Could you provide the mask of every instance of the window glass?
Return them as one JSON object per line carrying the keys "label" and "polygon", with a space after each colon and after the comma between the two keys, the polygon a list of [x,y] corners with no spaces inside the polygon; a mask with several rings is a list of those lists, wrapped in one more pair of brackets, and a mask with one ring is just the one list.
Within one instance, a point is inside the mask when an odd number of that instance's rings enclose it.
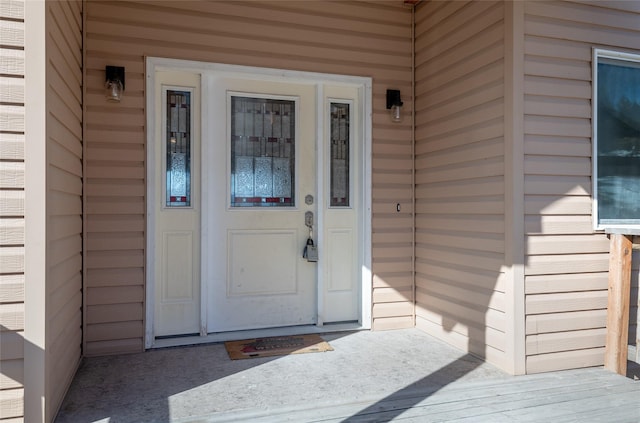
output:
{"label": "window glass", "polygon": [[287,207],[295,205],[294,191],[295,171],[295,101],[231,96],[231,207]]}
{"label": "window glass", "polygon": [[166,207],[191,207],[191,93],[187,91],[166,90],[166,97],[167,104],[166,123]]}
{"label": "window glass", "polygon": [[596,145],[597,162],[596,171],[597,177],[596,184],[598,227],[613,225],[636,225],[640,223],[640,68],[636,62],[599,57],[597,61],[597,99],[596,116],[597,122]]}
{"label": "window glass", "polygon": [[349,166],[350,162],[349,158],[350,142],[350,113],[349,104],[339,103],[331,103],[330,108],[331,119],[330,138],[331,157],[330,168],[330,206],[335,207],[345,207],[349,206],[350,181],[349,180]]}

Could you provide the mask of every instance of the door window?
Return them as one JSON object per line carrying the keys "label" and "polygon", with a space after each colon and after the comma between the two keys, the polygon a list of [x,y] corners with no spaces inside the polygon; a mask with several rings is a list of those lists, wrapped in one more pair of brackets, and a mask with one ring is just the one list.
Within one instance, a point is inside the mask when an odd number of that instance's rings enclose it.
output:
{"label": "door window", "polygon": [[231,195],[230,202],[232,207],[290,207],[295,205],[295,101],[235,96],[231,96]]}
{"label": "door window", "polygon": [[166,194],[165,206],[170,207],[191,207],[191,93],[187,91],[167,90],[166,95]]}
{"label": "door window", "polygon": [[330,207],[348,207],[350,204],[349,200],[350,194],[350,183],[349,179],[350,167],[350,111],[349,104],[345,103],[333,103],[332,101],[330,108],[331,119],[330,126],[331,169],[330,174],[331,179],[330,188],[331,192],[330,197]]}

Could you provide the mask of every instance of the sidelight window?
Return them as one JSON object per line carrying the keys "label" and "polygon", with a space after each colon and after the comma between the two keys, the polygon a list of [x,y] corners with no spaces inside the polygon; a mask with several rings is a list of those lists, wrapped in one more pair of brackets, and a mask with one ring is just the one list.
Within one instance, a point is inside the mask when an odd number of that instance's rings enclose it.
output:
{"label": "sidelight window", "polygon": [[191,95],[190,91],[166,90],[166,97],[166,182],[166,194],[165,207],[191,207],[191,147],[192,143],[191,118]]}
{"label": "sidelight window", "polygon": [[348,207],[350,203],[349,199],[350,193],[350,105],[347,103],[336,103],[332,102],[330,106],[330,155],[331,159],[330,166],[330,207]]}

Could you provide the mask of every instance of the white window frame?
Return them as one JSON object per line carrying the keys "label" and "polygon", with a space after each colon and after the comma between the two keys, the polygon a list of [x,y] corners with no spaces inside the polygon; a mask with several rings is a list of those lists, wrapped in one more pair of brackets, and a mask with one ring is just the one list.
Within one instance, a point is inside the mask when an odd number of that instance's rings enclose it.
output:
{"label": "white window frame", "polygon": [[622,223],[618,224],[612,223],[601,224],[598,212],[598,140],[598,72],[599,59],[612,59],[622,61],[632,62],[640,64],[640,54],[635,54],[623,52],[593,48],[592,73],[592,165],[592,206],[593,226],[595,230],[609,230],[618,232],[625,229],[636,232],[640,229],[640,220],[638,224],[630,223]]}

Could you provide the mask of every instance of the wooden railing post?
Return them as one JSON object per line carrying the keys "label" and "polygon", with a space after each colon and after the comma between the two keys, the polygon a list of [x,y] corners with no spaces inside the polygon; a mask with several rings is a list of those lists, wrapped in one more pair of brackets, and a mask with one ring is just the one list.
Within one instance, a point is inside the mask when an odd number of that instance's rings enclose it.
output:
{"label": "wooden railing post", "polygon": [[621,375],[626,375],[627,367],[629,315],[631,269],[632,255],[632,236],[612,233],[610,237],[610,249],[608,287],[608,301],[607,324],[605,355],[604,367]]}

